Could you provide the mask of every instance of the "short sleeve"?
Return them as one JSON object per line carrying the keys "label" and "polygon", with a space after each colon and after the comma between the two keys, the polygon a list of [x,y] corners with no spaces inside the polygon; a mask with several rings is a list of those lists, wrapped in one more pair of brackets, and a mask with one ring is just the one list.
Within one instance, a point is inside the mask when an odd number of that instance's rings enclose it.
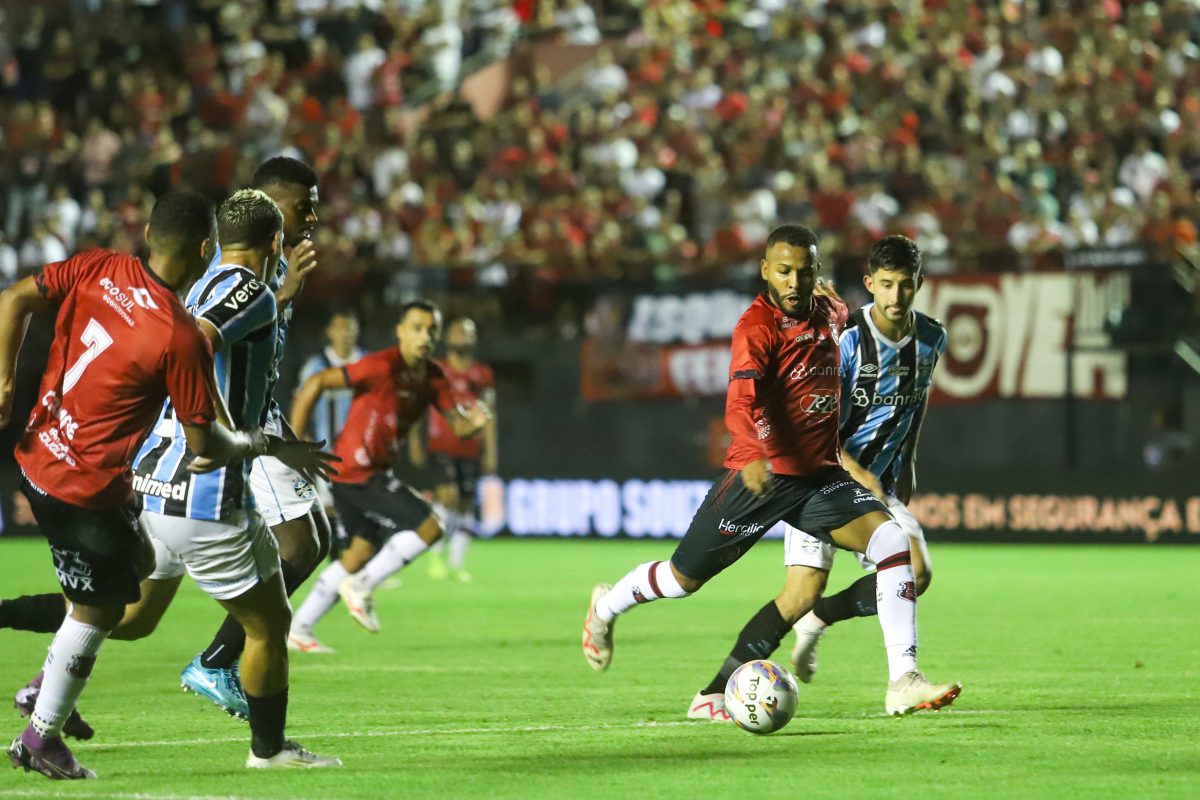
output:
{"label": "short sleeve", "polygon": [[247,270],[235,269],[214,278],[215,285],[193,312],[194,316],[210,323],[220,333],[223,345],[243,340],[262,328],[274,324],[277,316],[277,308],[274,296],[266,284],[253,277]]}
{"label": "short sleeve", "polygon": [[74,286],[82,277],[90,265],[94,251],[85,251],[66,260],[45,264],[35,278],[35,282],[40,293],[48,302],[59,306]]}
{"label": "short sleeve", "polygon": [[842,384],[842,390],[844,394],[849,394],[853,387],[854,377],[857,371],[859,356],[858,341],[862,331],[858,328],[851,328],[843,333],[839,340],[840,358],[840,372]]}
{"label": "short sleeve", "polygon": [[767,374],[770,357],[768,351],[771,333],[765,326],[742,320],[736,325],[733,333],[731,349],[730,380],[745,379],[762,380]]}
{"label": "short sleeve", "polygon": [[302,367],[299,378],[299,383],[302,383],[317,373],[327,369],[329,365],[323,357],[319,354],[313,356],[306,360]]}
{"label": "short sleeve", "polygon": [[189,425],[201,425],[214,421],[216,417],[213,398],[215,394],[213,356],[210,344],[193,321],[181,321],[175,327],[170,346],[166,355],[165,376],[167,392],[179,423]]}
{"label": "short sleeve", "polygon": [[481,378],[479,388],[480,399],[486,403],[491,407],[495,408],[496,398],[495,383],[494,374],[491,368],[484,366],[481,372]]}
{"label": "short sleeve", "polygon": [[385,351],[370,354],[342,368],[346,378],[347,385],[355,389],[360,389],[373,385],[379,381],[389,379],[392,372],[392,364]]}

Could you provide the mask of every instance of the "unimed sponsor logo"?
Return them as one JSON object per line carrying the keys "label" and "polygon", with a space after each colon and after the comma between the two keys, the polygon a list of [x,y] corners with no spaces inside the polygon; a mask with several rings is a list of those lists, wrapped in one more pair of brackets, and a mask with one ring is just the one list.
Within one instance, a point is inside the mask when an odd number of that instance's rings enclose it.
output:
{"label": "unimed sponsor logo", "polygon": [[132,483],[134,491],[143,494],[176,500],[186,500],[188,481],[184,480],[172,483],[160,481],[140,474],[135,474]]}

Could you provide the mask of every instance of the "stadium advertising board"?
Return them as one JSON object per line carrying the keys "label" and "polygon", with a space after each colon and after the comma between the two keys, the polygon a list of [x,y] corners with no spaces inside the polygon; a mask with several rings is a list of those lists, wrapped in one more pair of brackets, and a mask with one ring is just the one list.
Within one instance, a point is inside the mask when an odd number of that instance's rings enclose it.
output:
{"label": "stadium advertising board", "polygon": [[[915,496],[909,506],[933,539],[951,540],[1079,542],[1200,542],[1200,493],[1152,491],[1148,486],[1109,486],[1102,490],[1065,494],[1036,493],[1020,491],[936,492]],[[520,478],[506,481],[493,477],[485,479],[480,488],[482,536],[506,534],[519,537],[614,537],[680,539],[712,483],[704,480],[588,480]],[[780,525],[768,532],[767,538],[782,538]]]}
{"label": "stadium advertising board", "polygon": [[[1099,400],[1124,398],[1127,387],[1126,354],[1114,348],[1103,324],[1110,311],[1129,303],[1130,274],[1121,270],[1030,274],[981,275],[929,278],[918,298],[917,308],[944,322],[948,331],[948,348],[935,374],[932,402],[966,402],[994,399],[1060,398],[1066,394],[1068,352],[1073,349],[1072,391],[1076,397]],[[724,395],[728,381],[729,341],[733,325],[754,297],[740,292],[723,290],[682,294],[644,294],[631,297],[608,296],[599,300],[581,354],[582,395],[590,401]]]}

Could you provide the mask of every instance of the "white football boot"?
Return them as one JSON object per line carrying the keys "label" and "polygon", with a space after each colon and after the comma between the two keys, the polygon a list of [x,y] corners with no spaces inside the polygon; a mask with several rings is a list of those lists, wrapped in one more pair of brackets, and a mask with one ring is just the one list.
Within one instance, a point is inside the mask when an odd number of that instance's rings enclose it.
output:
{"label": "white football boot", "polygon": [[597,616],[595,610],[595,603],[612,589],[611,585],[601,583],[593,588],[582,633],[582,649],[590,668],[599,671],[605,670],[610,666],[613,655],[613,635],[612,630],[615,619],[607,624]]}
{"label": "white football boot", "polygon": [[335,653],[334,649],[323,644],[310,633],[306,633],[294,629],[288,632],[287,646],[288,650],[301,653],[324,654]]}
{"label": "white football boot", "polygon": [[932,684],[918,670],[912,670],[889,682],[885,698],[886,713],[890,716],[898,716],[910,714],[920,710],[929,710],[936,711],[952,703],[961,694],[962,684],[957,682],[940,684]]}
{"label": "white football boot", "polygon": [[339,767],[343,765],[340,759],[332,757],[321,757],[309,751],[293,740],[287,740],[279,752],[268,758],[259,758],[251,751],[246,762],[246,767],[258,769],[267,768],[310,768]]}
{"label": "white football boot", "polygon": [[354,576],[349,576],[340,583],[337,591],[353,619],[369,632],[376,633],[380,631],[380,623],[374,611],[372,593],[359,591],[355,585]]}
{"label": "white football boot", "polygon": [[725,697],[723,693],[705,694],[699,691],[693,699],[687,713],[687,719],[694,720],[701,720],[715,722],[728,722],[732,721],[725,707]]}

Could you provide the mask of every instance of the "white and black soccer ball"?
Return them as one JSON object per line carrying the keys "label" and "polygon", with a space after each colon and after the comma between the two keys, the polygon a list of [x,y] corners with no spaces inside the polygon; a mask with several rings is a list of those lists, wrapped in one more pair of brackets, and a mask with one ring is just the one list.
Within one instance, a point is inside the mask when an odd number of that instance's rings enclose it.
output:
{"label": "white and black soccer ball", "polygon": [[725,710],[738,727],[755,734],[767,734],[782,728],[793,718],[797,706],[798,694],[797,684],[793,676],[781,666],[769,660],[755,660],[746,663],[737,668],[728,681],[725,694]]}

